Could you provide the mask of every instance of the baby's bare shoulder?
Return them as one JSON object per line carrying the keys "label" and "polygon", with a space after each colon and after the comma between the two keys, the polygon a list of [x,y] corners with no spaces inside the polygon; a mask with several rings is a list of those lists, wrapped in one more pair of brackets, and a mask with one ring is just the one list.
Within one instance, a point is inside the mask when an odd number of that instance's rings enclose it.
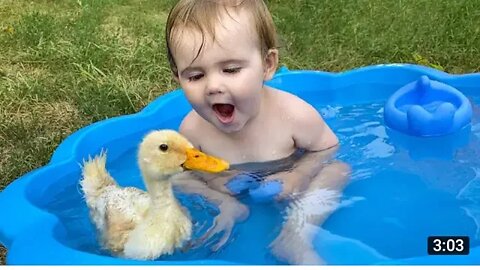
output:
{"label": "baby's bare shoulder", "polygon": [[205,124],[205,120],[193,110],[185,116],[180,125],[179,129],[180,133],[189,139],[195,147],[199,147],[200,143],[201,136],[200,135],[205,133],[206,129],[208,129],[207,125]]}
{"label": "baby's bare shoulder", "polygon": [[275,105],[279,107],[283,111],[290,114],[294,117],[300,117],[305,116],[309,117],[314,116],[319,117],[317,110],[311,105],[307,102],[299,97],[291,93],[282,90],[271,88],[272,98]]}
{"label": "baby's bare shoulder", "polygon": [[[297,147],[313,151],[316,151],[330,148],[338,143],[338,139],[325,122],[318,111],[311,105],[299,97],[281,90],[275,90],[273,92],[279,108],[281,107],[284,113],[288,114],[288,118],[292,120],[290,127],[292,131],[294,140]],[[310,132],[305,132],[307,130]]]}

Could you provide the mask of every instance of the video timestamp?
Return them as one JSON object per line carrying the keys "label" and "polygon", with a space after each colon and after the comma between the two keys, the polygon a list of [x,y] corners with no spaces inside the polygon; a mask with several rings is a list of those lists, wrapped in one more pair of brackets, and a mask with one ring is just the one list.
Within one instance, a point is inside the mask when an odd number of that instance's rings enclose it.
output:
{"label": "video timestamp", "polygon": [[468,255],[469,253],[470,245],[469,236],[429,236],[427,241],[428,255]]}

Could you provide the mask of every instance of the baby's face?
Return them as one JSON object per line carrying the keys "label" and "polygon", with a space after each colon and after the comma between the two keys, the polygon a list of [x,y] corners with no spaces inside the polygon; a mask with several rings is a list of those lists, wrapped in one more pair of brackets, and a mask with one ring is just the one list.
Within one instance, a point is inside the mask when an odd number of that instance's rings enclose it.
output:
{"label": "baby's face", "polygon": [[249,15],[244,12],[231,11],[230,16],[226,13],[222,18],[222,23],[215,28],[215,43],[210,37],[206,35],[201,54],[195,59],[202,42],[201,34],[197,31],[192,29],[176,32],[181,35],[177,46],[173,48],[173,54],[178,70],[178,80],[185,92],[187,98],[196,112],[224,133],[230,133],[240,131],[250,119],[254,118],[259,112],[263,93],[262,89],[264,81],[269,76],[265,71],[265,67],[257,35]]}

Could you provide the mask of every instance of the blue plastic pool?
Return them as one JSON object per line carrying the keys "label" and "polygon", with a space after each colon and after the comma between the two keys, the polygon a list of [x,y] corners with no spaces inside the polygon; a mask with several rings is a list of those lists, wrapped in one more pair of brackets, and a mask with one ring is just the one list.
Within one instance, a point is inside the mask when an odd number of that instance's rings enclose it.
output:
{"label": "blue plastic pool", "polygon": [[[296,94],[316,107],[339,137],[342,147],[336,157],[352,165],[352,180],[345,190],[343,207],[336,211],[323,226],[313,243],[328,264],[480,264],[480,133],[480,74],[452,75],[421,66],[392,64],[367,67],[340,73],[281,70],[269,84]],[[108,149],[109,159],[108,168],[121,185],[142,187],[135,159],[135,149],[141,137],[152,129],[168,128],[177,129],[182,118],[191,109],[181,91],[174,91],[157,99],[139,113],[110,119],[87,126],[68,137],[55,151],[49,164],[31,172],[16,180],[0,194],[2,213],[0,223],[0,240],[8,249],[7,263],[12,264],[280,264],[268,251],[268,244],[277,236],[282,218],[282,204],[253,204],[246,198],[241,199],[251,207],[251,215],[247,221],[236,226],[232,239],[220,252],[210,253],[208,246],[184,253],[179,253],[148,262],[114,258],[99,249],[78,184],[80,177],[80,164],[87,156],[99,153],[102,148]],[[423,75],[455,87],[469,98],[473,106],[472,124],[460,133],[436,138],[415,138],[399,134],[385,127],[383,119],[383,106],[388,97],[402,86],[416,80]],[[427,256],[427,238],[431,235],[461,235],[470,237],[470,254],[465,256]],[[196,196],[180,195],[180,200],[189,208],[198,229],[210,225],[216,209]]]}

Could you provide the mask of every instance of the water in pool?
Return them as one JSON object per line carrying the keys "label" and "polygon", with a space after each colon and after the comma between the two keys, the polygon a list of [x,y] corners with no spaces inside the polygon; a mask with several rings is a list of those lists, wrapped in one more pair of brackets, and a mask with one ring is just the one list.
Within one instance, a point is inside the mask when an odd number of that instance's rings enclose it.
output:
{"label": "water in pool", "polygon": [[[336,157],[352,167],[351,179],[343,194],[341,207],[323,224],[322,229],[335,237],[359,243],[375,251],[380,259],[399,259],[426,255],[426,238],[431,235],[465,235],[470,237],[471,247],[480,245],[480,162],[477,157],[480,153],[480,108],[475,104],[480,104],[480,97],[471,97],[474,113],[471,129],[464,133],[461,140],[456,140],[456,135],[441,139],[407,138],[387,130],[383,124],[383,103],[356,105],[342,107],[316,106],[341,141],[341,147]],[[229,242],[218,252],[209,251],[215,240],[206,243],[203,247],[159,258],[163,260],[184,260],[215,259],[226,260],[244,264],[282,264],[269,253],[268,245],[279,233],[286,205],[282,203],[269,203],[255,204],[245,195],[239,199],[249,205],[251,213],[247,221],[236,225]],[[66,245],[84,251],[109,256],[107,252],[101,250],[96,242],[94,226],[89,221],[88,212],[76,178],[64,189],[52,188],[53,200],[45,204],[48,210],[59,216],[67,230]],[[194,236],[199,236],[210,226],[217,211],[215,207],[198,196],[177,194],[183,205],[187,206],[194,222]],[[113,176],[124,186],[134,186],[143,188],[135,159],[135,149],[131,148],[107,166]],[[356,263],[342,259],[342,254],[326,255],[327,262],[335,264]],[[287,159],[280,164],[281,168],[289,167],[292,159]],[[266,164],[255,164],[260,168]]]}

